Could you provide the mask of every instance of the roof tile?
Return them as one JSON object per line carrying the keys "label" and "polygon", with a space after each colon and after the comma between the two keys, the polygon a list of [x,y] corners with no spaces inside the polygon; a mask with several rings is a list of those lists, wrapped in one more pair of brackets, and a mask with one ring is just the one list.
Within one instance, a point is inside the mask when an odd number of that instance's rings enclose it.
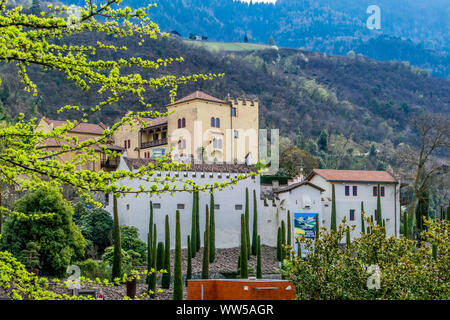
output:
{"label": "roof tile", "polygon": [[308,176],[307,180],[311,180],[312,177],[317,174],[321,176],[328,181],[336,181],[359,182],[369,182],[392,183],[397,183],[397,181],[391,174],[386,171],[376,171],[354,170],[344,170],[322,169],[314,169],[310,175]]}

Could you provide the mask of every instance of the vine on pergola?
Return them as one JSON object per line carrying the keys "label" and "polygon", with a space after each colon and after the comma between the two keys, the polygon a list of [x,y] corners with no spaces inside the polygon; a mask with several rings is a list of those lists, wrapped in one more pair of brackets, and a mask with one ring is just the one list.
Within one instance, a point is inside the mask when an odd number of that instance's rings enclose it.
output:
{"label": "vine on pergola", "polygon": [[[192,180],[166,176],[162,178],[153,177],[156,171],[187,170],[190,165],[171,161],[168,157],[142,167],[136,171],[118,170],[112,172],[81,170],[80,165],[97,160],[99,155],[95,148],[109,157],[117,157],[119,152],[108,149],[107,142],[122,126],[145,122],[142,117],[160,118],[166,114],[152,110],[144,95],[154,89],[167,88],[172,104],[179,85],[200,80],[211,80],[224,74],[195,74],[183,76],[168,75],[146,78],[137,73],[133,73],[130,69],[150,69],[155,71],[174,63],[182,62],[183,58],[166,58],[153,61],[135,57],[127,58],[121,57],[108,60],[94,59],[97,49],[112,51],[119,55],[128,49],[98,41],[94,44],[56,44],[63,42],[55,40],[70,40],[70,36],[78,33],[95,32],[122,38],[138,36],[140,46],[146,38],[153,39],[168,37],[146,14],[155,4],[134,10],[127,7],[120,7],[122,0],[108,0],[97,3],[87,0],[85,6],[74,11],[73,7],[49,5],[46,11],[36,15],[22,13],[22,7],[6,8],[7,0],[0,0],[0,60],[15,64],[26,91],[37,96],[38,88],[28,75],[28,66],[38,65],[44,70],[55,70],[63,73],[82,91],[96,90],[102,98],[96,105],[88,107],[66,105],[60,108],[58,112],[70,111],[78,114],[77,120],[68,121],[63,125],[46,132],[38,129],[36,119],[26,120],[22,113],[18,121],[12,126],[0,129],[0,137],[3,147],[0,151],[0,181],[15,185],[22,190],[46,189],[68,185],[73,187],[79,194],[90,202],[94,202],[91,196],[93,192],[112,193],[117,196],[124,194],[156,193],[221,189],[258,173],[254,172],[232,178],[225,182],[199,186]],[[119,102],[126,93],[136,95],[145,112],[129,112],[97,138],[83,140],[67,133],[101,110]],[[120,179],[139,179],[150,182],[150,188],[141,184],[136,190],[123,184],[115,185]],[[77,154],[69,161],[62,162],[57,159],[66,153]],[[61,145],[56,151],[45,147],[49,141]],[[0,212],[12,212],[1,206]]]}

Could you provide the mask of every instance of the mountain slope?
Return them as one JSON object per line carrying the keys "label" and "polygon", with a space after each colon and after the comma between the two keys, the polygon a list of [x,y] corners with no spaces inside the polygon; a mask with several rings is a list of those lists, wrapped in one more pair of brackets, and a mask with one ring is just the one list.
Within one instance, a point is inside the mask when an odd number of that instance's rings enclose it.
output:
{"label": "mountain slope", "polygon": [[[225,98],[229,92],[233,96],[256,96],[260,98],[261,112],[260,123],[262,128],[279,128],[284,136],[294,135],[299,129],[307,136],[317,136],[324,127],[330,132],[348,134],[353,133],[353,139],[360,141],[377,141],[390,140],[395,143],[414,141],[407,124],[411,114],[425,110],[449,113],[450,101],[450,84],[448,80],[429,77],[427,73],[403,63],[379,62],[362,56],[342,57],[291,49],[271,49],[251,51],[210,51],[190,45],[181,40],[169,39],[146,41],[142,48],[133,41],[116,40],[115,45],[126,45],[129,49],[128,54],[151,59],[183,56],[186,62],[171,66],[165,71],[176,75],[214,72],[227,74],[224,78],[211,81],[193,83],[180,88],[178,95],[184,96],[198,89],[220,98]],[[100,98],[93,89],[87,93],[77,89],[60,74],[53,71],[44,72],[34,67],[30,77],[35,80],[40,90],[40,96],[34,98],[21,90],[22,85],[17,79],[14,66],[0,65],[0,74],[3,80],[0,96],[6,109],[14,116],[20,111],[28,115],[45,115],[50,118],[67,118],[71,115],[59,115],[55,112],[63,104],[93,105]],[[121,105],[106,109],[91,121],[102,121],[111,124],[129,109],[136,110],[138,105],[134,97],[127,97]],[[161,108],[169,102],[167,89],[148,94],[149,101],[157,108]],[[97,35],[86,34],[72,39],[78,43],[94,39],[100,40]],[[103,58],[100,50],[98,58]],[[152,74],[144,73],[148,78]]]}

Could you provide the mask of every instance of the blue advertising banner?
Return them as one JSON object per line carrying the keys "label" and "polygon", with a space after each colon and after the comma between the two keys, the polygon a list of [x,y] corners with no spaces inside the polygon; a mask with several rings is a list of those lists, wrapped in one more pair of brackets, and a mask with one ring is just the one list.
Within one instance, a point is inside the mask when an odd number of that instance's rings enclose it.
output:
{"label": "blue advertising banner", "polygon": [[[298,244],[297,237],[303,235],[306,237],[304,238],[315,239],[316,217],[318,217],[318,213],[294,213],[294,226],[295,240],[295,244],[294,248],[298,255]],[[302,258],[307,252],[304,243],[300,243],[301,248],[302,252]]]}

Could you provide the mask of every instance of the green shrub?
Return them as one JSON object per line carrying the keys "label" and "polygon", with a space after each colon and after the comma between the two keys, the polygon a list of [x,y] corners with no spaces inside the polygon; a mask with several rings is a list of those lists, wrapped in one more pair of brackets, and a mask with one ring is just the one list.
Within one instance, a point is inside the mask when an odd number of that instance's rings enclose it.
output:
{"label": "green shrub", "polygon": [[111,270],[107,263],[105,261],[101,261],[99,262],[92,259],[88,259],[78,263],[76,264],[80,267],[81,273],[82,274],[80,275],[93,280],[97,278],[104,279],[110,279],[111,275]]}
{"label": "green shrub", "polygon": [[[354,299],[449,299],[449,292],[450,274],[449,270],[450,252],[450,222],[444,221],[426,220],[426,230],[422,235],[424,243],[429,244],[418,247],[418,242],[404,238],[386,237],[382,227],[367,219],[372,233],[363,234],[358,238],[354,238],[346,250],[341,249],[337,244],[345,237],[348,227],[345,222],[338,227],[337,231],[322,231],[319,239],[313,240],[300,237],[300,241],[305,242],[309,252],[304,260],[291,253],[285,263],[283,273],[286,278],[296,286],[297,299],[312,299],[331,300]],[[375,277],[371,266],[376,266],[379,270],[380,288],[372,288],[370,279]],[[433,251],[430,243],[436,247]]]}
{"label": "green shrub", "polygon": [[20,258],[23,250],[27,250],[27,244],[32,241],[38,243],[40,247],[39,254],[40,273],[46,275],[61,277],[65,276],[67,267],[71,264],[84,257],[86,242],[82,234],[72,219],[74,211],[69,201],[65,200],[59,190],[48,190],[40,189],[29,193],[14,203],[14,210],[24,213],[26,215],[54,213],[54,216],[44,216],[37,219],[22,219],[15,215],[11,215],[6,218],[3,226],[2,239],[2,248],[12,253],[15,257]]}

